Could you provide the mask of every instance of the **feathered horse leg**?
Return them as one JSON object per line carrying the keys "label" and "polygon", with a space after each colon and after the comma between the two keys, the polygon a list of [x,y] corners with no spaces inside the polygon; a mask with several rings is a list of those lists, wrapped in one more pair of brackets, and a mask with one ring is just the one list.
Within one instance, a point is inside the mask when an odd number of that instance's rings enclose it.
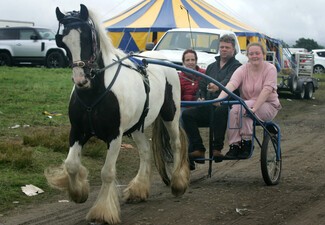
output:
{"label": "feathered horse leg", "polygon": [[121,222],[120,217],[120,210],[119,195],[116,183],[116,163],[119,153],[122,140],[122,136],[120,136],[111,142],[109,146],[111,146],[107,152],[105,163],[101,171],[102,186],[99,193],[95,203],[88,213],[86,218],[88,221],[92,221],[98,223],[103,223],[105,222],[109,224],[116,224]]}
{"label": "feathered horse leg", "polygon": [[74,142],[76,143],[69,149],[69,153],[65,161],[61,167],[57,168],[49,168],[45,171],[45,175],[49,184],[53,187],[57,189],[67,191],[70,199],[77,203],[82,203],[86,201],[88,197],[89,191],[89,184],[87,178],[88,172],[86,168],[82,166],[80,158],[82,146],[78,142]]}
{"label": "feathered horse leg", "polygon": [[137,131],[132,134],[132,136],[139,150],[140,160],[140,164],[139,169],[137,174],[129,184],[127,188],[124,191],[124,199],[129,202],[143,201],[147,199],[149,195],[150,190],[151,178],[151,172],[152,168],[151,163],[152,154],[150,150],[150,146],[148,141],[146,138],[145,134],[139,131]]}

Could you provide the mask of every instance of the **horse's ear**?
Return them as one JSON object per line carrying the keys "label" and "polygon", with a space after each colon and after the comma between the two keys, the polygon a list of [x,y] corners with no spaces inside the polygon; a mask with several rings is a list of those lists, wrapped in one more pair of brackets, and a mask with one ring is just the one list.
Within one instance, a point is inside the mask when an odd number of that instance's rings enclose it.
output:
{"label": "horse's ear", "polygon": [[84,20],[88,20],[88,16],[89,16],[87,7],[85,5],[81,4],[80,5],[80,18]]}
{"label": "horse's ear", "polygon": [[56,16],[59,22],[65,15],[60,11],[59,7],[56,7]]}

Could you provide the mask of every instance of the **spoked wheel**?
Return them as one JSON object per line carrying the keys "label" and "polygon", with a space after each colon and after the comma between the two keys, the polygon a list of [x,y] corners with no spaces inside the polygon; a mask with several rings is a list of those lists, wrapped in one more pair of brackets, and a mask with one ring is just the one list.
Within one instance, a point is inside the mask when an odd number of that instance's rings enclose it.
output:
{"label": "spoked wheel", "polygon": [[12,61],[11,59],[11,55],[8,53],[4,52],[0,52],[0,66],[11,66]]}
{"label": "spoked wheel", "polygon": [[49,68],[61,68],[65,66],[65,62],[64,55],[61,53],[57,51],[56,51],[49,53],[49,54],[46,59],[46,66]]}
{"label": "spoked wheel", "polygon": [[264,132],[264,136],[261,151],[261,165],[262,175],[264,180],[267,185],[275,185],[279,183],[281,174],[282,164],[281,151],[279,151],[279,155],[277,158],[278,146],[277,134],[272,134],[271,132],[271,136],[266,132]]}
{"label": "spoked wheel", "polygon": [[319,65],[316,65],[314,68],[314,69],[313,73],[316,74],[320,74],[324,72],[324,67]]}

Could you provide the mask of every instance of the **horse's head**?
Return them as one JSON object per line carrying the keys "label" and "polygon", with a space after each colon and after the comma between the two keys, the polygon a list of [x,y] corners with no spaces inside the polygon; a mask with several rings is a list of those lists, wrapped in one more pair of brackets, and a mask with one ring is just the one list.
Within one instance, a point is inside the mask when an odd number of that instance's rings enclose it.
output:
{"label": "horse's head", "polygon": [[[56,15],[59,22],[59,26],[58,31],[56,37],[57,46],[65,48],[72,63],[73,73],[73,77],[72,79],[75,84],[77,88],[91,88],[91,80],[93,77],[93,69],[97,68],[97,63],[99,52],[99,42],[97,41],[98,37],[93,21],[89,17],[88,8],[81,3],[80,11],[73,11],[63,14],[57,6],[56,11]],[[60,29],[61,23],[64,27],[63,31],[60,34]]]}

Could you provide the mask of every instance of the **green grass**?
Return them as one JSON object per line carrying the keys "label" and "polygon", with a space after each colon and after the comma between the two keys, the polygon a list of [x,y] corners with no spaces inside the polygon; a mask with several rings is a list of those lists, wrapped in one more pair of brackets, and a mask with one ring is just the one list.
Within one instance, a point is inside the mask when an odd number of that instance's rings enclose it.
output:
{"label": "green grass", "polygon": [[313,74],[313,77],[318,79],[322,82],[325,82],[325,74]]}
{"label": "green grass", "polygon": [[[33,68],[25,68],[1,67],[0,74],[0,104],[0,136],[7,132],[7,128],[17,125],[23,126],[25,125],[32,126],[57,125],[68,124],[67,111],[67,106],[72,84],[70,77],[71,73],[69,69],[59,69]],[[42,114],[44,111],[53,112],[58,112],[64,115],[50,119]]]}
{"label": "green grass", "polygon": [[[43,174],[44,169],[51,165],[57,166],[61,164],[66,157],[68,150],[69,119],[67,114],[69,98],[73,84],[71,80],[71,69],[58,69],[36,68],[14,67],[1,67],[0,74],[0,188],[0,214],[18,206],[13,202],[18,201],[20,205],[42,201],[46,201],[52,196],[59,193],[49,187]],[[106,144],[94,138],[92,138],[85,146],[83,153],[83,163],[89,170],[89,179],[92,184],[100,184],[100,171],[105,159],[107,149]],[[117,167],[119,179],[129,176],[126,166],[129,161],[136,161],[138,156],[135,149],[121,151]],[[46,192],[43,194],[31,197],[26,196],[21,190],[21,185],[32,184],[38,186]],[[62,114],[51,118],[44,114],[44,111]],[[138,164],[134,163],[130,168],[134,176],[138,165]],[[132,140],[128,138],[124,138],[122,142],[134,144]],[[11,128],[18,125],[18,128]]]}
{"label": "green grass", "polygon": [[[63,153],[56,153],[55,150],[60,148],[63,152],[63,146],[67,152],[67,137],[62,138],[60,131],[62,127],[66,136],[68,132],[68,127],[67,106],[72,85],[70,77],[71,71],[68,69],[58,69],[11,67],[1,67],[0,74],[0,153],[0,212],[13,208],[15,206],[14,201],[18,201],[21,205],[51,195],[52,192],[46,184],[46,181],[43,175],[44,168],[50,164],[56,164],[64,159]],[[47,194],[33,198],[24,195],[21,190],[21,185],[32,184],[45,190]],[[51,118],[42,114],[45,111],[54,112],[59,112],[63,115]],[[15,128],[10,128],[18,125],[21,127]]]}

